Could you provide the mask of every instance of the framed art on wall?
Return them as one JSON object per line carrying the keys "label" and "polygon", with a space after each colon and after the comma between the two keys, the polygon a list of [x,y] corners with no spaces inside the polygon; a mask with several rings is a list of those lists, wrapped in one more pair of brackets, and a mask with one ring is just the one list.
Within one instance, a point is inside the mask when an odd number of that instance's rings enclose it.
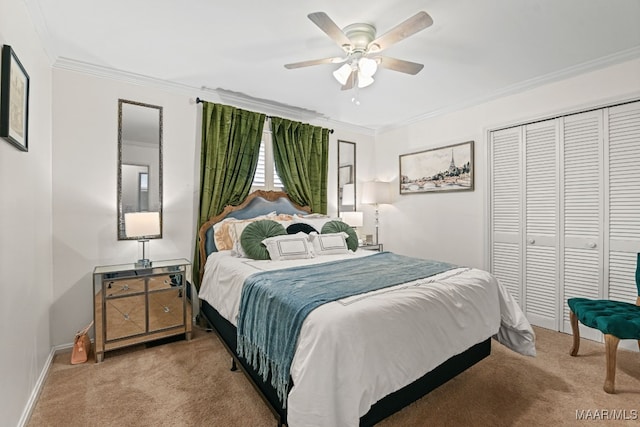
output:
{"label": "framed art on wall", "polygon": [[0,137],[2,137],[23,151],[28,151],[28,141],[29,77],[12,48],[8,45],[4,45],[2,51],[2,60],[0,86]]}
{"label": "framed art on wall", "polygon": [[428,193],[439,192],[464,191],[473,190],[474,186],[473,172],[474,142],[470,141],[462,143],[412,153],[399,155],[400,180],[400,194]]}

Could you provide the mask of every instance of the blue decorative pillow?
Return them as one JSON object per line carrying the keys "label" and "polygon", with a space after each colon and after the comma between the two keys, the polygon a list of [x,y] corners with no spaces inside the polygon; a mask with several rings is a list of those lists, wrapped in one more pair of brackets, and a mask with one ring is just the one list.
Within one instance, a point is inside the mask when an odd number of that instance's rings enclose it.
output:
{"label": "blue decorative pillow", "polygon": [[329,221],[322,227],[321,234],[325,234],[345,232],[348,236],[346,240],[349,250],[355,252],[358,248],[358,238],[356,233],[352,227],[345,223],[341,221]]}
{"label": "blue decorative pillow", "polygon": [[287,234],[283,226],[275,221],[271,220],[258,220],[246,226],[241,235],[240,241],[243,250],[246,256],[252,259],[259,260],[266,260],[270,259],[269,253],[266,247],[262,242],[264,240],[271,237]]}
{"label": "blue decorative pillow", "polygon": [[300,232],[302,232],[306,234],[309,234],[313,232],[319,232],[312,225],[304,223],[294,223],[290,225],[289,225],[286,230],[287,234],[296,234]]}

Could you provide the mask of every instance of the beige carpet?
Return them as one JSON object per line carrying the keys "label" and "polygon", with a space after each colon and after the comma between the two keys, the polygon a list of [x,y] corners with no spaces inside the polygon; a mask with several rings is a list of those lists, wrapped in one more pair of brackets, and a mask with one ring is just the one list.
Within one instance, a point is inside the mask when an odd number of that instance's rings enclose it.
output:
{"label": "beige carpet", "polygon": [[[272,414],[242,373],[229,371],[231,359],[215,335],[196,329],[192,341],[179,341],[148,348],[141,346],[109,353],[102,364],[69,365],[69,353],[56,356],[28,426],[276,426]],[[577,421],[577,410],[624,410],[627,418],[633,417],[634,411],[640,418],[640,353],[619,350],[616,384],[618,394],[608,395],[602,390],[605,368],[604,345],[583,339],[579,358],[568,356],[572,338],[568,335],[536,328],[538,356],[534,358],[520,356],[493,341],[491,356],[408,407],[383,421],[379,426],[528,426],[640,425],[640,421]]]}

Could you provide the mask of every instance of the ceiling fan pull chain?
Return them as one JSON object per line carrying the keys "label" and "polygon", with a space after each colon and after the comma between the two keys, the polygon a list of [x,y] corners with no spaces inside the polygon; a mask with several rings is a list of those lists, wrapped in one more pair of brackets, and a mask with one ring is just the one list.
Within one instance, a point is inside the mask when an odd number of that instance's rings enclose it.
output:
{"label": "ceiling fan pull chain", "polygon": [[[353,92],[354,90],[352,99],[351,97],[351,102],[357,106],[361,105],[360,104],[359,95],[359,87],[357,83],[357,81],[355,85],[354,83]],[[357,79],[357,73],[354,73],[354,78]]]}

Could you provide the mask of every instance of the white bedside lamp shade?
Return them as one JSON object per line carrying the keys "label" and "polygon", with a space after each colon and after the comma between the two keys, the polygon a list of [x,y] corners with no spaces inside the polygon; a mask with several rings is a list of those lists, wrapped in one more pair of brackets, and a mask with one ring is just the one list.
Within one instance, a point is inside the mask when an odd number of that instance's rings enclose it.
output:
{"label": "white bedside lamp shade", "polygon": [[363,227],[363,212],[353,211],[349,211],[347,212],[343,212],[339,215],[342,218],[343,222],[352,227]]}
{"label": "white bedside lamp shade", "polygon": [[391,184],[387,182],[375,181],[364,182],[363,188],[362,199],[362,203],[369,204],[391,204]]}
{"label": "white bedside lamp shade", "polygon": [[133,212],[124,214],[125,226],[125,233],[126,237],[140,238],[146,236],[155,236],[160,234],[160,221],[159,212]]}

